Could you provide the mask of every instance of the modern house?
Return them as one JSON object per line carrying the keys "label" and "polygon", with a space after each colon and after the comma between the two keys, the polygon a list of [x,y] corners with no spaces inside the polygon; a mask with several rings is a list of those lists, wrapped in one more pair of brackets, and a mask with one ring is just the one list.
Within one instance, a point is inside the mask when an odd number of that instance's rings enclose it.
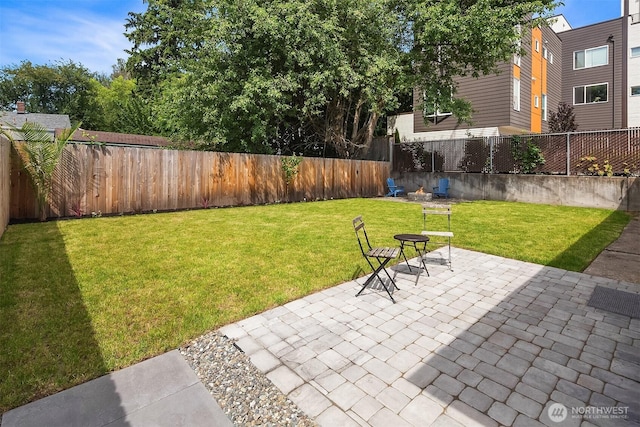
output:
{"label": "modern house", "polygon": [[549,114],[557,109],[558,103],[563,102],[573,106],[578,130],[592,130],[615,129],[640,126],[640,0],[621,0],[621,18],[573,29],[562,15],[551,18],[548,25],[523,32],[522,45],[528,54],[521,56],[515,56],[511,62],[499,64],[500,73],[477,78],[465,77],[458,79],[458,96],[470,101],[473,109],[472,124],[458,123],[458,119],[448,112],[422,111],[423,100],[420,89],[414,89],[414,111],[396,116],[389,124],[389,133],[398,130],[403,141],[421,141],[549,132]]}

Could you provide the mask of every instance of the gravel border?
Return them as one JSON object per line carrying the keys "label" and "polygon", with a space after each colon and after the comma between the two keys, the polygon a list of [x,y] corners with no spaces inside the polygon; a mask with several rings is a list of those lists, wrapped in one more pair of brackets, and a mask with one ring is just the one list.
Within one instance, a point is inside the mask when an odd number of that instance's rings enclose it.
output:
{"label": "gravel border", "polygon": [[235,426],[289,426],[312,427],[318,425],[307,416],[289,399],[259,370],[251,362],[248,356],[235,346],[233,341],[216,330],[198,338],[183,347],[179,348],[180,352],[225,413]]}

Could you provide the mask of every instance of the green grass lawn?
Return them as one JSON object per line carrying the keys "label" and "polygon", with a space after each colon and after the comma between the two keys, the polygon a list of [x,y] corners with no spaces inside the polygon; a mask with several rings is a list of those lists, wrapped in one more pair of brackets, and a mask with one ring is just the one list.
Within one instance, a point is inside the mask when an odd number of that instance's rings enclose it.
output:
{"label": "green grass lawn", "polygon": [[[0,412],[178,347],[203,333],[302,296],[349,280],[366,270],[350,220],[362,213],[374,245],[396,245],[393,234],[422,231],[421,205],[370,199],[352,199],[320,202],[187,211],[183,212],[11,225],[0,242]],[[452,227],[455,234],[453,246],[581,272],[603,248],[616,239],[631,217],[620,211],[485,201],[453,205]]]}

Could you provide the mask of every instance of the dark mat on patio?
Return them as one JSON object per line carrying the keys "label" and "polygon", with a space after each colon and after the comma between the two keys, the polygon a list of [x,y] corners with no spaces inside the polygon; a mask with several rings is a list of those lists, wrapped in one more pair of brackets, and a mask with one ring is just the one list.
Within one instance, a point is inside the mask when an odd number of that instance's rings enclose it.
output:
{"label": "dark mat on patio", "polygon": [[589,306],[611,312],[624,315],[635,318],[640,318],[640,294],[631,293],[609,288],[598,286],[596,286],[587,304]]}

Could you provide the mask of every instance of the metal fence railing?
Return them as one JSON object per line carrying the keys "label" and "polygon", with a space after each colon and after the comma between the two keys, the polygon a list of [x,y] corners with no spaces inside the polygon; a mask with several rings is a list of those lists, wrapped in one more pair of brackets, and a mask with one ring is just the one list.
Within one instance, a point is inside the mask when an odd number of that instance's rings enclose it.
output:
{"label": "metal fence railing", "polygon": [[529,173],[563,175],[605,175],[640,176],[640,127],[620,130],[505,136],[498,136],[437,141],[423,141],[394,144],[393,151],[393,171],[402,172],[422,171],[427,172],[510,173]]}

